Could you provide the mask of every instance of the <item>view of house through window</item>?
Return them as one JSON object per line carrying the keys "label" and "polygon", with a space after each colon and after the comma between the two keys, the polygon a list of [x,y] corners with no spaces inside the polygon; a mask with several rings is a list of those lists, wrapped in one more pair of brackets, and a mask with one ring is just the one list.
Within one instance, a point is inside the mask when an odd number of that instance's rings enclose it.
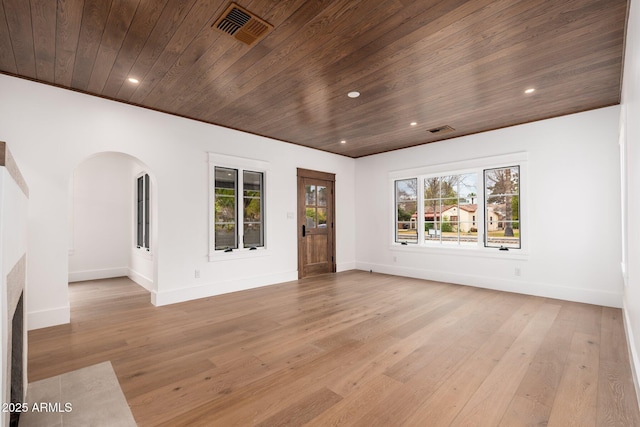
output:
{"label": "view of house through window", "polygon": [[[420,176],[394,181],[395,206],[395,242],[403,244],[477,246],[479,241],[483,241],[485,247],[506,248],[520,248],[520,166],[511,166],[458,174],[445,174],[433,176]],[[478,183],[481,177],[484,181],[484,185]],[[483,192],[479,196],[479,189],[483,188]]]}
{"label": "view of house through window", "polygon": [[433,241],[445,244],[477,244],[478,230],[473,219],[477,210],[477,174],[464,174],[424,178],[424,219],[425,241]]}

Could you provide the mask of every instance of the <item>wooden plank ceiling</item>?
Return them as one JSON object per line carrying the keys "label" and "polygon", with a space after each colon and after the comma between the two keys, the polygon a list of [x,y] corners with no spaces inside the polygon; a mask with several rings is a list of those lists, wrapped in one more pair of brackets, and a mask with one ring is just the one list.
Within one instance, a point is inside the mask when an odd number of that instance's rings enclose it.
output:
{"label": "wooden plank ceiling", "polygon": [[[211,27],[231,3],[227,0],[2,0],[0,4],[0,68],[1,72],[339,154],[358,157],[619,103],[627,0],[261,0],[236,0],[239,5],[273,25],[273,30],[251,46]],[[447,125],[456,130],[432,134],[427,130]],[[358,90],[362,96],[352,99],[346,94]],[[533,94],[524,94],[526,88],[536,88]],[[126,80],[130,77],[140,80],[137,85]]]}

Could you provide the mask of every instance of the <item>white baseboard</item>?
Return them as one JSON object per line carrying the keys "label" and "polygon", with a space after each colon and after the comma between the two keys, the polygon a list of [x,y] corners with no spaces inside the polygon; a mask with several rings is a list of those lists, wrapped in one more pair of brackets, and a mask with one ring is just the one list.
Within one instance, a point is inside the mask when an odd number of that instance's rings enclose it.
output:
{"label": "white baseboard", "polygon": [[33,330],[53,326],[70,323],[70,305],[46,310],[27,312],[27,330]]}
{"label": "white baseboard", "polygon": [[636,397],[638,402],[638,406],[640,409],[640,384],[638,380],[638,373],[640,369],[640,360],[636,351],[635,340],[630,320],[628,316],[629,312],[627,308],[626,299],[623,305],[623,320],[627,341],[630,361],[634,386],[635,386]]}
{"label": "white baseboard", "polygon": [[377,272],[394,275],[443,282],[457,284],[537,296],[618,308],[622,308],[622,295],[618,293],[572,288],[558,285],[517,280],[497,279],[495,278],[418,269],[409,267],[401,267],[389,265],[356,262],[356,268],[360,270]]}
{"label": "white baseboard", "polygon": [[127,276],[133,281],[147,290],[151,292],[154,288],[154,284],[153,280],[129,268]]}
{"label": "white baseboard", "polygon": [[353,261],[352,262],[342,263],[338,263],[336,266],[336,272],[340,272],[352,270],[356,269],[356,263],[357,262]]}
{"label": "white baseboard", "polygon": [[68,276],[68,280],[70,283],[73,282],[104,279],[108,278],[123,277],[128,275],[129,271],[128,267],[116,267],[116,268],[89,270],[69,272]]}
{"label": "white baseboard", "polygon": [[277,273],[224,281],[188,287],[165,290],[159,290],[151,292],[152,303],[157,306],[161,306],[176,303],[228,293],[297,280],[298,274],[297,270],[287,272]]}

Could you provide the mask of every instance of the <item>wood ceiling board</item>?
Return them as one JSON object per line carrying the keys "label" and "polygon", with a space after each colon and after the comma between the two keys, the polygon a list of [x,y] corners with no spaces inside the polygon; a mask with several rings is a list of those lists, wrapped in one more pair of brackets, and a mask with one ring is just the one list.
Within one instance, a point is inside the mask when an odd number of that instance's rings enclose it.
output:
{"label": "wood ceiling board", "polygon": [[[568,0],[561,2],[546,0],[465,0],[417,1],[385,0],[378,2],[339,0],[245,0],[236,3],[273,25],[273,31],[251,47],[210,27],[228,6],[230,1],[163,0],[110,0],[99,2],[77,0],[35,1],[4,0],[0,5],[0,71],[210,123],[353,157],[371,154],[619,103],[627,0]],[[450,124],[456,131],[442,136],[426,135],[426,129]],[[353,89],[363,93],[359,99],[348,99],[345,94]],[[539,90],[531,96],[522,95],[525,88],[533,86]],[[129,76],[140,79],[139,86],[126,82]],[[413,129],[407,125],[413,120],[420,124]]]}

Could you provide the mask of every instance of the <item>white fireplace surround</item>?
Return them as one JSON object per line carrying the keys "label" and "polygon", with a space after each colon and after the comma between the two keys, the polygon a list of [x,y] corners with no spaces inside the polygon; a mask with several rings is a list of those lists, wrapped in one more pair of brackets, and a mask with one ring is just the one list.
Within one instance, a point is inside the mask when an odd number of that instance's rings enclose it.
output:
{"label": "white fireplace surround", "polygon": [[[2,342],[2,368],[0,374],[2,389],[2,402],[10,402],[11,396],[11,366],[12,322],[20,296],[26,288],[26,277],[27,215],[28,189],[20,172],[4,142],[0,142],[0,271],[2,279],[2,288],[0,292],[1,311],[0,320],[0,330]],[[23,394],[27,388],[27,372],[26,368],[27,350],[27,338],[26,309],[23,309],[23,350],[22,354],[23,366]],[[0,421],[0,426],[4,427],[9,425],[10,414],[3,411]],[[23,303],[26,307],[27,301],[23,297]]]}

